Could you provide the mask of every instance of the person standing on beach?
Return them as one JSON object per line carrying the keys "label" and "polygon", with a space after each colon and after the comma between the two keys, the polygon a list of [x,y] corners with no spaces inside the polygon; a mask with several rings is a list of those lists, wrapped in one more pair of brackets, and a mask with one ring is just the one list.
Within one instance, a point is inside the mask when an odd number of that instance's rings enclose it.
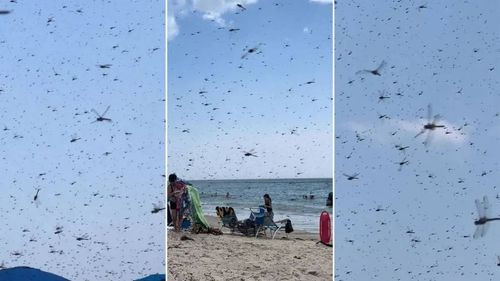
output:
{"label": "person standing on beach", "polygon": [[179,213],[182,202],[181,201],[182,195],[186,186],[183,182],[176,180],[178,179],[175,173],[169,175],[169,183],[167,189],[167,198],[170,204],[170,207],[172,218],[174,225],[174,229],[176,232],[180,231],[180,222],[181,218]]}
{"label": "person standing on beach", "polygon": [[266,209],[268,214],[272,221],[273,219],[272,201],[272,200],[268,193],[263,196],[264,200],[264,206]]}

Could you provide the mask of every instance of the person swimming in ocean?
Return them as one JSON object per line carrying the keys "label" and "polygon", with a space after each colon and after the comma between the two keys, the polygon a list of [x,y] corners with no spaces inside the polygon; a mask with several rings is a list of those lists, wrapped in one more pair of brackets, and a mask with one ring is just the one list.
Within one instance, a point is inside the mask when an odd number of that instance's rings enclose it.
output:
{"label": "person swimming in ocean", "polygon": [[332,207],[333,205],[333,192],[330,192],[328,195],[327,201],[326,202],[326,206]]}

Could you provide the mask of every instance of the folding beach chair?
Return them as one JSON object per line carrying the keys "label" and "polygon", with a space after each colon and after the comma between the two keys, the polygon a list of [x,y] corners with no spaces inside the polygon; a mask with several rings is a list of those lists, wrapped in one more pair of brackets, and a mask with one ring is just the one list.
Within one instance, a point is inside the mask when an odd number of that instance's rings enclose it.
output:
{"label": "folding beach chair", "polygon": [[264,223],[265,223],[266,216],[266,212],[264,207],[261,206],[257,208],[250,208],[251,213],[250,216],[250,220],[254,222],[255,235],[256,239],[260,232],[265,231]]}
{"label": "folding beach chair", "polygon": [[[285,231],[286,236],[288,239],[288,233],[293,231],[293,228],[291,228],[291,223],[289,219],[286,219],[274,222],[268,215],[264,219],[263,229],[266,236],[267,238],[266,231],[268,229],[273,240],[279,231]],[[289,224],[289,228],[287,230],[287,224]]]}
{"label": "folding beach chair", "polygon": [[237,217],[233,208],[231,207],[216,207],[216,211],[218,216],[220,219],[220,225],[219,230],[220,230],[224,227],[228,228],[233,232],[234,232],[238,222]]}

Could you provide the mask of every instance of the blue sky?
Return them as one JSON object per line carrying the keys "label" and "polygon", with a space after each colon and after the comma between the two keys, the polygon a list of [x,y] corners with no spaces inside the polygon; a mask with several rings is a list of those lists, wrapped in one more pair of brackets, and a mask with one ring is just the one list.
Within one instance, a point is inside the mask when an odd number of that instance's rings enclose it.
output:
{"label": "blue sky", "polygon": [[[169,27],[168,54],[168,170],[186,179],[271,178],[317,177],[332,177],[332,4],[322,1],[170,1],[168,16]],[[247,151],[257,156],[244,156]],[[235,3],[240,3],[245,9],[238,7]],[[255,52],[247,52],[255,47]]]}
{"label": "blue sky", "polygon": [[[487,195],[492,205],[492,215],[498,216],[500,208],[498,185],[500,118],[498,107],[498,64],[500,56],[499,19],[500,6],[497,2],[449,1],[420,2],[408,1],[393,2],[339,1],[336,7],[335,60],[336,148],[335,152],[336,228],[336,280],[494,280],[498,274],[497,257],[500,252],[496,238],[500,232],[500,225],[493,223],[485,237],[475,240],[471,238],[475,228],[473,222],[477,217],[474,201]],[[441,115],[439,123],[447,127],[435,130],[428,146],[422,145],[427,133],[415,138],[427,120],[427,108],[430,103],[434,114]],[[357,72],[364,69],[375,69],[383,61],[387,62],[380,76]],[[359,174],[358,179],[349,181],[343,174]],[[408,161],[399,172],[399,162]],[[396,146],[409,147],[401,151]],[[381,95],[389,98],[380,100]]]}
{"label": "blue sky", "polygon": [[[151,215],[153,204],[163,201],[164,147],[164,75],[165,9],[163,1],[121,1],[119,5],[102,1],[27,1],[3,3],[0,9],[11,10],[10,14],[0,16],[0,101],[0,163],[2,195],[0,199],[0,234],[0,262],[6,266],[27,265],[77,280],[97,280],[112,276],[125,280],[142,277],[149,273],[164,272],[164,237],[158,234],[164,231],[162,214]],[[109,104],[110,108],[105,116],[113,121],[90,123],[97,118],[91,110],[103,112]],[[78,242],[75,238],[85,234],[91,239]],[[32,201],[38,188],[40,191],[37,205]],[[57,226],[64,227],[60,235],[54,234]],[[111,64],[110,68],[99,68],[105,64]],[[13,252],[20,252],[22,257],[14,256]]]}

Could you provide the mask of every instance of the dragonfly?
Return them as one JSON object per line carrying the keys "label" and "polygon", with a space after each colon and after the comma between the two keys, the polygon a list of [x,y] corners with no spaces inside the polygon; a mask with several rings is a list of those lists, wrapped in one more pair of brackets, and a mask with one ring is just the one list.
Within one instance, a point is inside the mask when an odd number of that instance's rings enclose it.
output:
{"label": "dragonfly", "polygon": [[39,191],[42,189],[38,188],[36,189],[36,193],[33,199],[34,204],[35,202],[36,207],[39,207],[40,206]]}
{"label": "dragonfly", "polygon": [[56,226],[56,232],[55,230],[54,234],[59,234],[63,232],[63,227],[61,226]]}
{"label": "dragonfly", "polygon": [[480,218],[473,223],[476,225],[476,229],[473,235],[473,238],[476,239],[484,236],[489,226],[488,222],[496,220],[500,220],[500,218],[490,218],[490,206],[491,206],[488,199],[486,195],[485,195],[482,202],[477,199],[476,198],[475,203],[478,213],[479,217]]}
{"label": "dragonfly", "polygon": [[108,111],[110,107],[109,104],[105,111],[101,114],[98,113],[95,109],[91,109],[91,111],[95,113],[98,117],[95,121],[94,121],[91,123],[106,121],[111,122],[112,120],[108,118],[105,118],[104,116]]}
{"label": "dragonfly", "polygon": [[91,240],[90,239],[89,237],[88,234],[84,234],[84,235],[76,237],[75,237],[77,241]]}
{"label": "dragonfly", "polygon": [[381,75],[380,71],[385,67],[386,64],[387,63],[383,60],[377,68],[375,69],[370,70],[368,69],[361,70],[356,72],[356,74],[370,73],[370,74],[378,76],[382,76]]}
{"label": "dragonfly", "polygon": [[37,201],[39,192],[41,189],[37,189],[36,193],[33,200],[36,201]]}
{"label": "dragonfly", "polygon": [[77,141],[81,139],[82,138],[78,138],[77,135],[72,135],[71,138],[70,142],[72,143]]}
{"label": "dragonfly", "polygon": [[343,173],[344,176],[347,177],[347,180],[352,180],[359,179],[358,177],[359,173],[356,173],[352,175],[350,175]]}
{"label": "dragonfly", "polygon": [[259,156],[255,155],[254,149],[252,149],[248,152],[246,151],[242,151],[244,152],[244,156],[248,157],[250,156],[257,157]]}
{"label": "dragonfly", "polygon": [[241,59],[245,59],[249,54],[256,53],[257,50],[259,50],[259,48],[262,44],[263,43],[259,43],[256,47],[251,48],[245,51],[245,52],[241,57]]}
{"label": "dragonfly", "polygon": [[440,117],[439,115],[435,115],[432,120],[432,108],[430,104],[428,106],[428,123],[424,125],[422,129],[415,137],[416,138],[421,135],[425,133],[428,129],[429,132],[424,143],[427,146],[429,144],[432,137],[432,131],[433,131],[437,128],[443,128],[446,126],[435,124],[439,121]]}
{"label": "dragonfly", "polygon": [[159,204],[153,204],[153,211],[152,209],[151,213],[157,213],[165,209],[165,206],[164,208],[162,202],[157,203]]}
{"label": "dragonfly", "polygon": [[403,160],[397,163],[399,166],[398,171],[401,171],[404,165],[408,165],[410,163],[408,162],[410,161],[406,160],[406,156]]}

